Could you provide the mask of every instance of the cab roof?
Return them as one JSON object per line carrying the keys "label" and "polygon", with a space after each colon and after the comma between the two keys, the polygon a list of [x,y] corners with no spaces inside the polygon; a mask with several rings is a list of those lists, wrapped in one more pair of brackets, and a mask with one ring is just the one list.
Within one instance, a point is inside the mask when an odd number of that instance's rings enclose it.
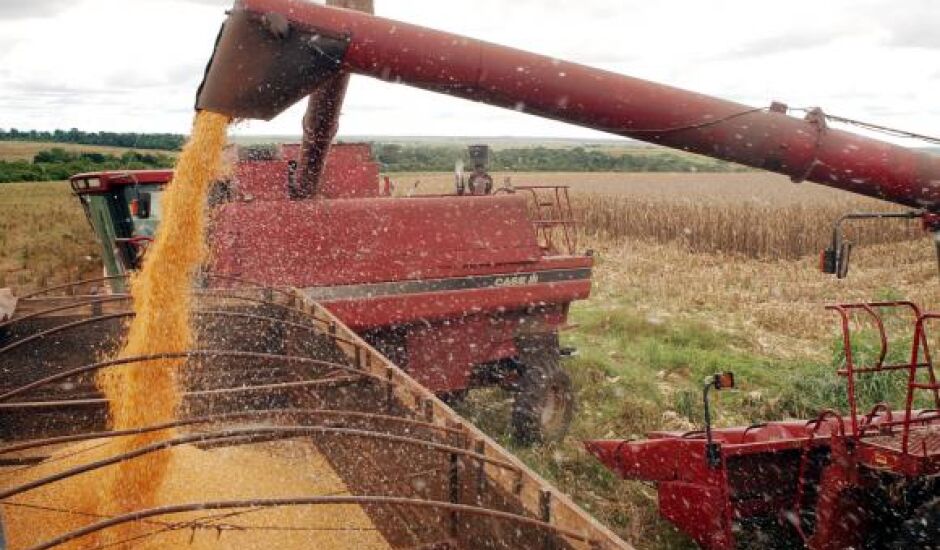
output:
{"label": "cab roof", "polygon": [[95,194],[109,192],[115,188],[130,185],[151,184],[167,184],[172,178],[174,170],[167,169],[163,170],[142,170],[108,171],[82,173],[70,177],[70,183],[74,192],[80,194]]}

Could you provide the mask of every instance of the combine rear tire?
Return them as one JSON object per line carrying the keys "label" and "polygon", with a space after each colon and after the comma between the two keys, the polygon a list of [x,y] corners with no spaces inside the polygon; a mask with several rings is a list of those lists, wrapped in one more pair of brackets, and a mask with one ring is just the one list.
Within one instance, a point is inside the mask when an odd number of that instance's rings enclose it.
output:
{"label": "combine rear tire", "polygon": [[561,440],[567,432],[573,417],[575,406],[571,380],[565,371],[561,369],[557,334],[527,336],[516,343],[520,353],[519,358],[523,371],[518,383],[518,392],[512,409],[512,425],[514,439],[519,443],[525,444],[542,443]]}

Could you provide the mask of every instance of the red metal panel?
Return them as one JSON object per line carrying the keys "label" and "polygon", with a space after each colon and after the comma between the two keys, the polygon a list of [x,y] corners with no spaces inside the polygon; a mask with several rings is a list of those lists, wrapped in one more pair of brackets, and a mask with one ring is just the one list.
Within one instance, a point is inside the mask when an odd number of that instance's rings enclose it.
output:
{"label": "red metal panel", "polygon": [[532,225],[528,221],[525,202],[521,197],[498,196],[490,197],[334,200],[228,204],[220,207],[213,218],[214,271],[274,285],[307,287],[454,276],[463,275],[468,267],[535,262],[541,257]]}
{"label": "red metal panel", "polygon": [[318,195],[330,199],[376,197],[379,196],[379,164],[372,160],[371,147],[367,144],[335,144],[330,150],[319,184]]}
{"label": "red metal panel", "polygon": [[286,162],[274,160],[272,161],[242,161],[236,164],[234,170],[233,187],[234,199],[241,201],[282,201],[288,199],[288,168]]}
{"label": "red metal panel", "polygon": [[130,171],[110,171],[83,173],[72,176],[69,181],[92,178],[98,178],[100,182],[100,187],[88,189],[74,189],[79,194],[98,194],[106,192],[116,187],[138,184],[164,184],[170,181],[173,175],[173,170],[134,170]]}
{"label": "red metal panel", "polygon": [[590,292],[590,281],[572,281],[520,287],[491,288],[469,291],[459,291],[426,293],[380,298],[327,302],[323,304],[355,331],[390,325],[457,318],[474,313],[510,311],[541,305],[564,304],[587,298]]}
{"label": "red metal panel", "polygon": [[[317,196],[321,198],[362,198],[379,196],[379,165],[371,159],[371,147],[367,144],[337,144],[331,148],[317,188]],[[246,160],[237,162],[234,169],[233,185],[234,199],[242,201],[285,201],[289,199],[288,183],[289,161],[298,159],[300,154],[300,146],[296,144],[280,145],[280,158],[275,160],[253,161]]]}
{"label": "red metal panel", "polygon": [[740,163],[916,207],[936,207],[940,201],[940,157],[878,141],[792,117],[630,77],[463,37],[346,10],[341,10],[295,0],[243,0],[246,9],[257,13],[286,13],[292,21],[340,36],[349,36],[350,42],[344,61],[350,71],[520,111]]}
{"label": "red metal panel", "polygon": [[667,482],[659,485],[659,503],[661,515],[675,524],[699,543],[703,548],[715,550],[731,549],[735,547],[730,522],[726,515],[728,504],[726,494],[721,487],[707,487],[695,484],[676,482]]}
{"label": "red metal panel", "polygon": [[513,338],[516,323],[511,319],[492,318],[484,315],[477,315],[464,319],[430,325],[419,325],[408,331],[407,338],[407,368],[410,375],[421,384],[436,393],[468,388],[474,365],[485,363],[499,358],[510,357],[516,354]]}
{"label": "red metal panel", "polygon": [[705,439],[700,439],[668,438],[632,442],[619,440],[598,440],[585,442],[586,448],[610,469],[624,478],[658,482],[673,481],[678,479],[714,485],[720,482],[720,476],[716,477],[716,471],[707,467],[704,457]]}

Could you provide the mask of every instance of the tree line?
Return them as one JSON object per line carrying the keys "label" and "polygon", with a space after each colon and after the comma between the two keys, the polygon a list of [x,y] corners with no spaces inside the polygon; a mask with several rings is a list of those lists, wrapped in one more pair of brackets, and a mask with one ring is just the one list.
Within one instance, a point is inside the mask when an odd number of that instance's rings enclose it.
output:
{"label": "tree line", "polygon": [[170,156],[158,153],[154,154],[129,151],[119,156],[111,154],[92,152],[69,152],[59,147],[38,152],[31,161],[20,160],[14,161],[0,161],[0,183],[35,181],[43,181],[64,180],[77,173],[110,170],[131,170],[169,168],[174,165],[174,159]]}
{"label": "tree line", "polygon": [[[490,150],[489,169],[493,171],[560,172],[722,172],[743,171],[748,169],[734,164],[707,158],[664,151],[639,148],[635,151],[618,152],[580,147],[568,148],[533,147]],[[463,161],[467,170],[471,169],[470,161],[465,148],[454,146],[409,145],[372,143],[374,157],[382,166],[383,171],[392,172],[452,171],[458,159]]]}
{"label": "tree line", "polygon": [[185,141],[185,135],[162,133],[143,133],[87,132],[73,128],[69,130],[58,129],[53,131],[21,130],[13,128],[8,130],[0,129],[0,141],[20,141],[47,142],[107,146],[175,151],[181,149]]}

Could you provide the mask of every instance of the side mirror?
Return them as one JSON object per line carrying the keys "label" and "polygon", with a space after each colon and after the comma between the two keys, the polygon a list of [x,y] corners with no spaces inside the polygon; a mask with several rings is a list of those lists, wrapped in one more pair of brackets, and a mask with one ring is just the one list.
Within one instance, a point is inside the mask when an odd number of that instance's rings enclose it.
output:
{"label": "side mirror", "polygon": [[710,406],[708,396],[711,389],[719,390],[732,389],[735,387],[735,380],[733,372],[727,371],[728,372],[717,373],[706,379],[703,390],[704,417],[706,438],[705,457],[707,465],[711,468],[718,468],[721,464],[721,455],[720,444],[714,442],[712,432]]}
{"label": "side mirror", "polygon": [[722,373],[714,374],[712,377],[711,384],[716,390],[731,389],[735,388],[735,381],[733,372],[724,372]]}
{"label": "side mirror", "polygon": [[834,275],[839,279],[845,279],[848,273],[852,248],[853,246],[851,242],[846,241],[838,245],[834,244],[822,252],[820,262],[820,271],[826,274]]}
{"label": "side mirror", "polygon": [[830,247],[821,252],[820,258],[820,271],[825,274],[834,275],[837,273],[837,249]]}
{"label": "side mirror", "polygon": [[874,220],[897,219],[909,220],[919,218],[926,224],[932,215],[921,210],[914,211],[878,213],[862,212],[845,214],[835,221],[832,228],[832,237],[830,246],[820,256],[820,268],[823,273],[833,275],[840,279],[844,279],[848,273],[851,254],[853,246],[851,242],[843,238],[843,223],[852,220]]}
{"label": "side mirror", "polygon": [[847,241],[842,243],[837,259],[836,268],[836,277],[839,279],[845,279],[848,273],[851,253],[853,244]]}

